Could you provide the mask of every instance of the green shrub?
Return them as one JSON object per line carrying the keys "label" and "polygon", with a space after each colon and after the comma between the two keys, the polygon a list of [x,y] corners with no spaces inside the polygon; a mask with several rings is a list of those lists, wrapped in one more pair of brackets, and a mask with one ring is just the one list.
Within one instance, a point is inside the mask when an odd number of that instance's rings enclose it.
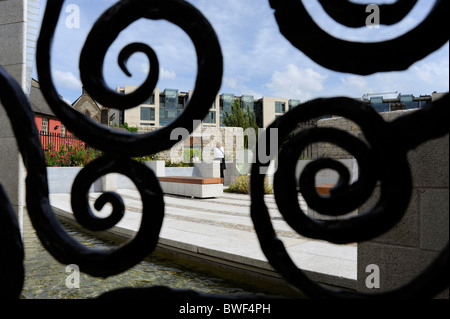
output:
{"label": "green shrub", "polygon": [[[246,175],[241,175],[236,177],[231,181],[231,182],[229,186],[225,191],[227,192],[234,193],[249,194],[250,188],[250,176]],[[265,177],[264,184],[264,193],[267,194],[272,194],[273,192],[273,187],[269,179]]]}
{"label": "green shrub", "polygon": [[147,161],[155,161],[160,160],[159,156],[156,154],[154,155],[149,155],[140,157],[136,157],[132,159],[136,161],[143,163]]}
{"label": "green shrub", "polygon": [[120,126],[120,128],[124,128],[125,129],[129,132],[133,133],[137,133],[138,131],[138,127],[129,127],[128,123],[124,123],[124,124]]}
{"label": "green shrub", "polygon": [[193,163],[189,163],[179,162],[166,161],[165,163],[165,167],[193,167],[194,165]]}

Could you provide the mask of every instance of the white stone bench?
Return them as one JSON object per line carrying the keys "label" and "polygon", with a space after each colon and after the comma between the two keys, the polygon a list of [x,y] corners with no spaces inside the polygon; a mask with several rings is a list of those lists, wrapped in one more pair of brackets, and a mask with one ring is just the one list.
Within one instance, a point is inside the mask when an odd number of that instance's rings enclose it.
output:
{"label": "white stone bench", "polygon": [[165,194],[170,194],[175,195],[192,197],[199,198],[212,198],[224,195],[223,194],[223,178],[207,178],[201,177],[179,176],[167,176],[165,177],[159,177],[160,182],[162,189]]}

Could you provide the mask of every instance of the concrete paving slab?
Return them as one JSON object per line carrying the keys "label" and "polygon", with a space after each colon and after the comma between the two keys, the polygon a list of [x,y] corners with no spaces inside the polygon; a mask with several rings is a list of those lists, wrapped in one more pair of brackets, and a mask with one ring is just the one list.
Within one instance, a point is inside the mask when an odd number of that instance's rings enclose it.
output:
{"label": "concrete paving slab", "polygon": [[[199,258],[212,259],[216,262],[223,262],[239,267],[250,269],[267,273],[273,271],[262,251],[250,217],[250,196],[237,194],[225,193],[221,197],[213,199],[193,199],[184,197],[164,196],[166,215],[161,229],[159,244],[165,247],[194,255]],[[356,288],[357,258],[357,245],[346,245],[342,246],[303,237],[296,233],[285,223],[277,209],[273,195],[266,195],[266,204],[270,210],[272,221],[277,233],[295,264],[309,274],[311,278],[324,283],[352,289]],[[109,231],[121,236],[130,237],[135,235],[140,224],[142,203],[139,194],[136,190],[120,189],[116,192],[123,198],[126,209],[125,217],[114,227]],[[72,210],[70,204],[70,194],[50,194],[50,201],[56,213],[67,218],[73,218]],[[100,194],[91,192],[90,199],[92,204]],[[108,209],[104,209],[99,215],[105,217],[108,213]],[[280,276],[274,272],[273,276]]]}

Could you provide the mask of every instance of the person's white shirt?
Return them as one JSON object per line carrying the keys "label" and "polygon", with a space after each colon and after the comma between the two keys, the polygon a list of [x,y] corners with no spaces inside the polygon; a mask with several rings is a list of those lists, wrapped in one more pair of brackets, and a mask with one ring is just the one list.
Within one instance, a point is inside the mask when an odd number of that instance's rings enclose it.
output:
{"label": "person's white shirt", "polygon": [[213,145],[212,149],[214,152],[214,158],[224,158],[224,149],[223,147],[219,148],[218,148],[214,146]]}

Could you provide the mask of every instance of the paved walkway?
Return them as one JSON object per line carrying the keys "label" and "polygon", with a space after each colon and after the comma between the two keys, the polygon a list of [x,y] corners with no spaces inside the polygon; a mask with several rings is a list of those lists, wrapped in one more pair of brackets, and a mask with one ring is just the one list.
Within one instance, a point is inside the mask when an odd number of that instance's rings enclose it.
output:
{"label": "paved walkway", "polygon": [[[213,199],[192,199],[184,197],[165,196],[165,217],[159,241],[161,245],[194,254],[201,258],[221,260],[225,263],[268,272],[273,271],[262,252],[250,217],[250,196],[225,193],[222,197]],[[310,277],[321,282],[351,289],[355,289],[357,268],[357,249],[356,244],[346,245],[336,245],[326,242],[308,239],[297,234],[284,221],[277,209],[273,195],[266,195],[266,204],[270,211],[274,227],[287,249],[291,257],[298,267],[308,272]],[[111,231],[124,236],[133,236],[139,227],[141,216],[141,205],[140,196],[137,191],[128,189],[121,189],[116,192],[121,195],[125,203],[126,211],[125,217]],[[49,199],[56,213],[71,217],[70,194],[52,194]],[[100,194],[91,192],[90,199],[93,203]],[[99,215],[107,215],[109,209],[105,208]]]}

